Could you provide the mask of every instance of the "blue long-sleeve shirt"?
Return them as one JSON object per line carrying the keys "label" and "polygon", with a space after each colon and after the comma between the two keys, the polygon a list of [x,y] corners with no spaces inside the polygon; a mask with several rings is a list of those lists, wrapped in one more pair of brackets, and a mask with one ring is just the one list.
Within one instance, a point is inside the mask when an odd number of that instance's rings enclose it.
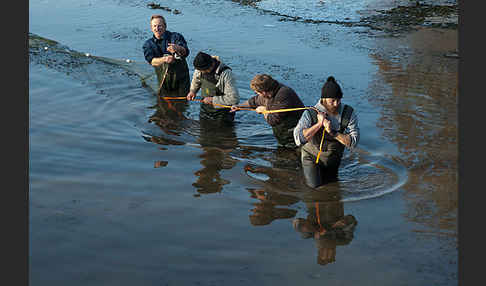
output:
{"label": "blue long-sleeve shirt", "polygon": [[152,59],[164,56],[166,54],[171,54],[167,50],[169,43],[173,43],[183,47],[186,49],[186,53],[184,56],[180,55],[181,57],[186,58],[189,54],[189,49],[186,41],[183,36],[179,33],[166,30],[162,35],[161,39],[158,39],[154,36],[146,41],[143,45],[144,56],[147,62],[151,64]]}

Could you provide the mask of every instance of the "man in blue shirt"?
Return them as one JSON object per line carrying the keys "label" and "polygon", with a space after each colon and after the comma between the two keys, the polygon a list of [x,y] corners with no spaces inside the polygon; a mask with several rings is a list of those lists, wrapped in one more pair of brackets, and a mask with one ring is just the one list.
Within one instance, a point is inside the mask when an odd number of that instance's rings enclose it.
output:
{"label": "man in blue shirt", "polygon": [[189,70],[186,59],[189,54],[189,50],[185,39],[180,33],[168,31],[166,22],[163,16],[159,15],[153,15],[150,20],[151,30],[153,33],[153,37],[147,40],[143,46],[144,56],[147,62],[153,66],[155,70],[159,84],[164,80],[162,87],[166,93],[171,93],[175,92],[177,95],[184,96],[189,92],[190,82]]}

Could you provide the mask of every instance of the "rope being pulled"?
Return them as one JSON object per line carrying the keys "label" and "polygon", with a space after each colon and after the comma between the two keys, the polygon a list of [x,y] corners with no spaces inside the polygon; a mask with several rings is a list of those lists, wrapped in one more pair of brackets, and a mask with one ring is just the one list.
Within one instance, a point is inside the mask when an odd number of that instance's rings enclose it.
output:
{"label": "rope being pulled", "polygon": [[[185,97],[162,97],[162,99],[167,100],[187,100],[187,98]],[[231,108],[232,106],[218,104],[214,103],[209,103],[212,105],[218,106],[224,108]],[[202,99],[194,99],[191,101],[195,101],[204,103]],[[243,110],[255,110],[250,108],[246,108],[244,109],[240,109]]]}
{"label": "rope being pulled", "polygon": [[[309,109],[313,109],[317,110],[314,106],[310,107],[292,108],[287,109],[267,110],[260,113],[265,114],[272,113],[287,112],[301,110]],[[187,100],[187,98],[185,97],[162,97],[162,99],[167,100]],[[232,106],[213,103],[210,104],[224,108],[232,108]],[[238,110],[250,110],[254,111],[257,109],[250,108],[238,107]],[[199,99],[193,99],[193,101],[203,102],[203,100]]]}
{"label": "rope being pulled", "polygon": [[[265,114],[273,113],[288,112],[302,110],[313,109],[317,111],[319,111],[314,106],[310,106],[308,107],[290,108],[284,109],[270,110],[266,110],[260,113]],[[324,136],[325,132],[323,132],[320,144],[319,150],[315,163],[317,164],[319,161],[320,156],[322,151],[322,147],[324,139]],[[162,99],[167,100],[187,100],[187,97],[162,97]],[[223,105],[214,103],[210,103],[210,104],[224,108],[232,108],[232,106],[227,105]],[[238,107],[238,110],[249,110],[256,111],[256,109],[248,108]],[[196,101],[204,103],[202,99],[193,99],[193,101]]]}

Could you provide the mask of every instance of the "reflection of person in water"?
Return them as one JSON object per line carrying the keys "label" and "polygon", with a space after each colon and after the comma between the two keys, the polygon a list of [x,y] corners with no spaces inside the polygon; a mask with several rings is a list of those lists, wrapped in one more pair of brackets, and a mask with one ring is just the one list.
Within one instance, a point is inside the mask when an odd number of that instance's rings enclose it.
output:
{"label": "reflection of person in water", "polygon": [[167,134],[174,135],[178,135],[182,123],[181,118],[185,118],[184,117],[183,113],[186,107],[184,104],[172,104],[168,101],[161,100],[159,99],[157,104],[150,108],[156,109],[154,113],[148,120],[149,123],[153,122],[163,130]]}
{"label": "reflection of person in water", "polygon": [[238,144],[234,125],[223,124],[215,126],[214,121],[206,120],[200,120],[200,133],[199,142],[204,152],[199,156],[202,158],[201,163],[204,167],[204,168],[194,173],[199,178],[192,185],[196,187],[198,192],[205,194],[219,192],[223,189],[223,186],[231,182],[221,178],[220,171],[224,169],[230,169],[234,167],[237,161],[228,155]]}
{"label": "reflection of person in water", "polygon": [[298,198],[288,195],[280,194],[276,192],[267,191],[263,190],[248,190],[250,193],[252,198],[255,198],[259,200],[259,202],[253,204],[255,208],[251,209],[252,213],[249,216],[250,223],[255,226],[267,225],[276,219],[287,219],[291,218],[295,216],[297,212],[296,210],[286,208],[278,207],[276,206],[288,206],[298,202],[299,200]]}
{"label": "reflection of person in water", "polygon": [[318,250],[317,263],[321,265],[325,265],[336,261],[336,247],[339,245],[346,245],[350,243],[354,235],[354,231],[357,221],[352,214],[344,215],[344,208],[338,192],[334,191],[321,190],[310,199],[304,199],[307,209],[308,214],[306,218],[297,218],[293,220],[293,226],[295,230],[301,233],[302,237],[306,239],[313,237],[315,241]]}

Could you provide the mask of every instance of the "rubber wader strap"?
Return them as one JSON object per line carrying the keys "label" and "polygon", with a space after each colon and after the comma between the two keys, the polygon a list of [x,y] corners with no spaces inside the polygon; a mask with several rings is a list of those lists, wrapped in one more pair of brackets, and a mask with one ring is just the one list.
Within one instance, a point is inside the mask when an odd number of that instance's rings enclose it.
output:
{"label": "rubber wader strap", "polygon": [[343,133],[349,123],[351,116],[353,112],[353,108],[352,107],[348,105],[344,105],[343,111],[341,119],[341,123],[340,132]]}

